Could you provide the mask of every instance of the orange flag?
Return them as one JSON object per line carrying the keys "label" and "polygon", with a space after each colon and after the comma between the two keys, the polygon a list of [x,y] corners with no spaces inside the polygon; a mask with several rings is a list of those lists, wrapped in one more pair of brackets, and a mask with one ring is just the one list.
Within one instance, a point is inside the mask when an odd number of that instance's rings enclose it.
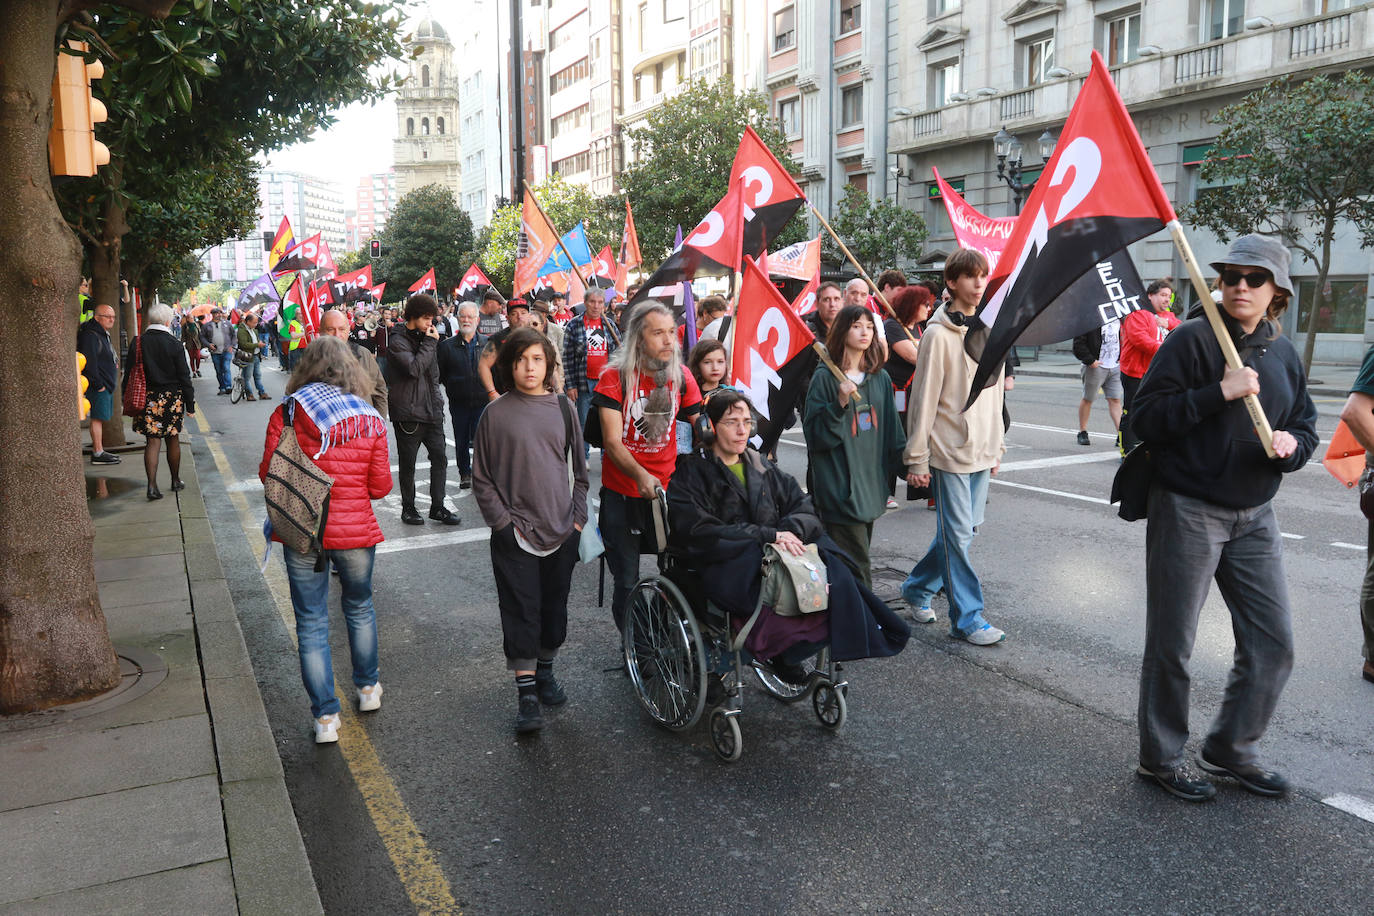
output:
{"label": "orange flag", "polygon": [[530,189],[526,188],[522,207],[521,226],[517,243],[517,258],[514,279],[514,295],[519,297],[536,286],[539,271],[558,246],[559,236],[539,206]]}

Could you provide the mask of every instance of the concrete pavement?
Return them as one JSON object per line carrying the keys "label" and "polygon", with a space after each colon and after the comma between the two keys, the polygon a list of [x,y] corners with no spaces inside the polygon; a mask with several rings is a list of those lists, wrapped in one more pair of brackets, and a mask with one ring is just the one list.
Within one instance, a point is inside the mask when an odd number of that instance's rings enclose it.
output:
{"label": "concrete pavement", "polygon": [[5,836],[6,855],[0,858],[0,914],[139,913],[260,914],[323,912],[283,776],[283,771],[212,535],[190,447],[184,447],[181,472],[187,488],[178,494],[168,490],[164,453],[160,476],[165,499],[150,502],[145,499],[141,452],[125,452],[123,464],[87,469],[88,502],[95,527],[95,568],[101,601],[124,675],[118,688],[94,700],[26,716],[0,717],[0,835]]}

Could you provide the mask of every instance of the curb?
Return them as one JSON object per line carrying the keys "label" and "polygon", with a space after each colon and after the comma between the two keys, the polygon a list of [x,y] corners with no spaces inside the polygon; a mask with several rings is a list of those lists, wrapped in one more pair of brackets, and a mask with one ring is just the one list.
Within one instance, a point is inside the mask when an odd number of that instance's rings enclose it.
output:
{"label": "curb", "polygon": [[[177,494],[189,587],[204,690],[219,773],[221,803],[239,912],[243,914],[324,914],[304,844],[285,783],[283,769],[224,573],[219,561],[196,471],[183,477],[187,488]],[[183,470],[195,464],[189,449],[183,451]]]}

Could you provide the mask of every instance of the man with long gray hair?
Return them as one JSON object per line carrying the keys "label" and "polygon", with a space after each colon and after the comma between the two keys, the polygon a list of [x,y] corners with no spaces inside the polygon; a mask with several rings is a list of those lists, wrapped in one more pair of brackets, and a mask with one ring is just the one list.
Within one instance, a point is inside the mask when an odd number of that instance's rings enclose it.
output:
{"label": "man with long gray hair", "polygon": [[594,390],[591,404],[599,412],[603,443],[602,482],[599,523],[607,561],[614,579],[612,610],[617,627],[623,631],[626,601],[638,577],[640,548],[638,533],[649,528],[650,502],[659,488],[666,489],[676,463],[675,420],[689,420],[700,411],[701,395],[694,378],[683,370],[673,314],[666,306],[657,303],[638,305],[626,329],[622,346],[616,350]]}

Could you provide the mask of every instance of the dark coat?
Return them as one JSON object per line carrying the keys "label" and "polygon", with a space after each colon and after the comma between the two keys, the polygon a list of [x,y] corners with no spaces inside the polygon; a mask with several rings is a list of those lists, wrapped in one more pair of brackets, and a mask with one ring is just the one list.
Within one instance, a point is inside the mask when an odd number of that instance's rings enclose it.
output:
{"label": "dark coat", "polygon": [[108,333],[93,317],[79,326],[77,340],[77,351],[86,356],[87,362],[83,373],[90,382],[90,390],[94,391],[113,390],[118,380],[114,349]]}
{"label": "dark coat", "polygon": [[1090,366],[1100,358],[1102,343],[1102,332],[1100,327],[1073,338],[1072,349],[1075,356],[1084,366]]}
{"label": "dark coat", "polygon": [[857,579],[848,559],[825,533],[809,500],[795,480],[752,449],[745,452],[745,493],[734,476],[714,455],[681,455],[667,492],[670,528],[670,546],[683,553],[700,574],[693,577],[707,599],[733,616],[748,618],[758,605],[764,545],[775,540],[778,530],[790,530],[807,543],[816,543],[826,566],[830,585],[830,636],[832,656],[839,661],[896,655],[910,637],[910,627]]}
{"label": "dark coat", "polygon": [[388,336],[386,378],[389,387],[388,398],[390,418],[393,423],[442,423],[444,419],[436,355],[438,340],[398,324]]}
{"label": "dark coat", "polygon": [[481,353],[487,343],[487,337],[475,332],[471,341],[465,341],[460,332],[441,342],[437,348],[437,362],[440,380],[446,391],[450,404],[466,407],[477,407],[485,405],[488,399],[477,368]]}
{"label": "dark coat", "polygon": [[[181,391],[185,414],[195,414],[194,392],[187,355],[182,343],[169,332],[159,329],[148,329],[134,340],[140,342],[147,392],[166,391]],[[131,369],[133,365],[134,341],[131,341],[125,360],[123,385],[127,387]]]}

